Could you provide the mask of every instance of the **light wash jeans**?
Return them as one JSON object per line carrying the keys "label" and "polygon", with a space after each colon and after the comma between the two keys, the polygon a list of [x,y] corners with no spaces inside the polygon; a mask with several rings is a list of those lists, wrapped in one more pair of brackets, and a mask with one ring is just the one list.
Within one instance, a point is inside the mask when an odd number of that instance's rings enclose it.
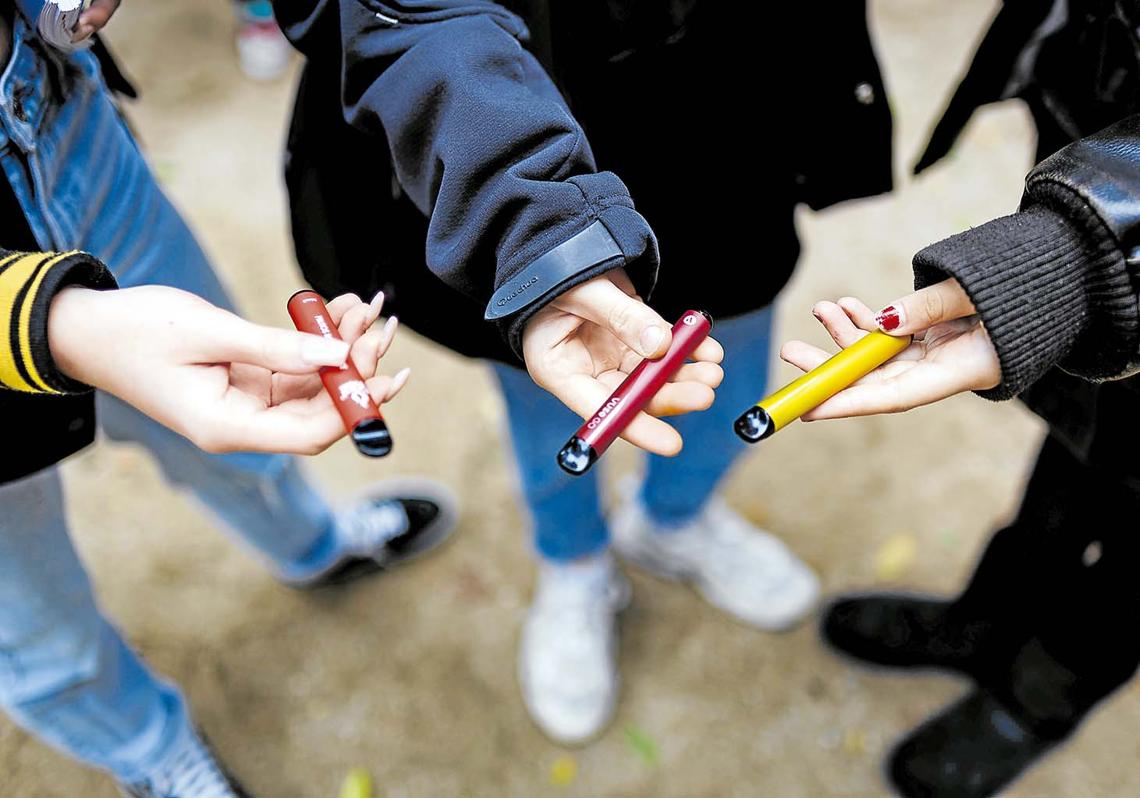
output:
{"label": "light wash jeans", "polygon": [[[156,679],[101,614],[69,536],[58,470],[54,468],[0,487],[0,707],[32,734],[93,766],[107,769],[124,782],[140,779],[160,765],[188,724],[186,704],[176,689]],[[10,62],[0,78],[0,163],[42,248],[88,250],[108,264],[123,286],[154,283],[180,287],[227,307],[232,305],[192,234],[160,190],[108,94],[95,58],[86,51],[67,57],[48,53],[24,18],[16,14]],[[98,419],[111,438],[141,443],[153,453],[168,479],[191,490],[214,514],[263,555],[277,572],[295,576],[317,570],[336,555],[332,511],[299,474],[293,458],[255,454],[209,455],[114,398],[98,396]],[[22,0],[20,9],[33,13],[39,2]]]}
{"label": "light wash jeans", "polygon": [[[731,465],[749,447],[733,432],[733,422],[746,409],[761,398],[767,383],[770,363],[771,312],[768,308],[716,323],[712,334],[725,348],[725,377],[709,410],[668,419],[686,441],[682,453],[674,458],[649,455],[640,497],[651,519],[664,529],[679,527],[698,515]],[[555,561],[567,561],[599,552],[608,545],[609,533],[601,510],[597,466],[582,476],[568,476],[556,464],[556,454],[581,424],[581,419],[532,381],[525,371],[501,364],[492,365],[506,401],[509,426],[525,502],[532,517],[535,548],[540,557]]]}

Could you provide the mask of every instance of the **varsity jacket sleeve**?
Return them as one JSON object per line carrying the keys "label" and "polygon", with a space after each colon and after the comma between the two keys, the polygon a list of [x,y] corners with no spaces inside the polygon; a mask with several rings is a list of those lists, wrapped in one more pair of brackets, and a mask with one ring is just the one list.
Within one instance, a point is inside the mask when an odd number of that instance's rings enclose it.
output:
{"label": "varsity jacket sleeve", "polygon": [[497,324],[517,353],[524,324],[536,311],[571,287],[613,268],[626,267],[641,296],[647,296],[656,278],[658,255],[654,234],[635,208],[626,186],[612,173],[598,171],[585,135],[542,66],[525,47],[528,33],[521,19],[497,3],[482,0],[324,0],[305,3],[275,2],[287,36],[312,60],[329,58],[334,25],[341,61],[343,114],[349,123],[364,131],[384,133],[401,188],[429,219],[426,264],[445,283],[486,305],[486,318]]}
{"label": "varsity jacket sleeve", "polygon": [[57,369],[52,359],[48,344],[48,317],[52,299],[64,286],[79,285],[99,289],[116,288],[116,283],[109,270],[96,258],[81,252],[51,253],[16,253],[0,249],[0,390],[5,389],[32,393],[61,394],[82,392],[89,388],[69,378]]}
{"label": "varsity jacket sleeve", "polygon": [[980,395],[993,399],[1007,399],[1020,393],[1056,364],[1069,373],[1094,381],[1122,379],[1140,371],[1140,118],[1136,115],[1065,148],[1036,166],[1029,174],[1019,212],[984,224],[919,251],[913,262],[917,289],[951,276],[961,284],[974,303],[1000,358],[1002,384]]}

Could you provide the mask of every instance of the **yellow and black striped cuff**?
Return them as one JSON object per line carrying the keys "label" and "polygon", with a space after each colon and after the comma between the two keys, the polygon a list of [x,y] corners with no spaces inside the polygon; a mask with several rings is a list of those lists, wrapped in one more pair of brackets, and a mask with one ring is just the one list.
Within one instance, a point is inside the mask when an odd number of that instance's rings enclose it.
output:
{"label": "yellow and black striped cuff", "polygon": [[65,376],[54,366],[48,345],[48,314],[52,298],[63,287],[76,284],[98,289],[115,288],[117,284],[110,272],[100,261],[85,253],[75,251],[63,253],[4,253],[0,263],[0,387],[26,392],[57,394],[80,392],[89,388]]}

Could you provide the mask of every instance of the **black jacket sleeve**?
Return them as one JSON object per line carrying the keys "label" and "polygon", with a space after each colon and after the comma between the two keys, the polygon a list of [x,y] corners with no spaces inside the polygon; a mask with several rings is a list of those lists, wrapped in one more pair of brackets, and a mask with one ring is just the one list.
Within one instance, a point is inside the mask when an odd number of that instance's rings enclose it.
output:
{"label": "black jacket sleeve", "polygon": [[1140,135],[1140,116],[1132,117],[1065,148],[1036,166],[1029,175],[1019,212],[967,231],[921,250],[913,260],[917,289],[954,276],[972,299],[998,353],[1002,370],[1002,384],[981,394],[992,399],[1007,399],[1022,392],[1056,364],[1070,373],[1094,381],[1126,378],[1140,371]]}
{"label": "black jacket sleeve", "polygon": [[486,317],[498,324],[517,353],[524,322],[543,305],[576,284],[611,269],[625,266],[642,296],[652,289],[658,262],[655,237],[634,206],[625,185],[611,172],[598,172],[585,135],[547,74],[524,46],[528,34],[521,20],[498,3],[475,0],[323,0],[313,3],[275,3],[287,36],[312,60],[340,57],[344,119],[359,129],[384,133],[401,188],[430,220],[426,250],[427,267],[450,286],[487,305]]}

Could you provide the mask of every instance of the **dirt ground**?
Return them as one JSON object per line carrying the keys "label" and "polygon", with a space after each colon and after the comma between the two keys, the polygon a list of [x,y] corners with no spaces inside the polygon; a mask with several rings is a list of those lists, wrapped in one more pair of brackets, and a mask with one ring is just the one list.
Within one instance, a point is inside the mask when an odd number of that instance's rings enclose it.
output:
{"label": "dirt ground", "polygon": [[[455,544],[431,559],[333,595],[302,595],[279,586],[185,497],[166,487],[143,452],[103,443],[65,466],[75,536],[107,611],[158,670],[185,686],[196,715],[228,762],[257,795],[278,798],[332,797],[350,767],[369,768],[380,796],[802,796],[848,798],[886,794],[879,763],[895,739],[965,689],[951,678],[894,676],[857,669],[825,653],[811,623],[787,635],[761,634],[727,620],[683,587],[634,575],[635,601],[623,624],[623,696],[617,720],[600,741],[572,753],[577,775],[567,787],[552,784],[552,768],[567,752],[547,741],[528,720],[515,684],[515,648],[533,574],[509,461],[501,449],[502,407],[482,366],[450,355],[405,332],[387,361],[390,372],[414,363],[413,381],[388,414],[400,444],[393,459],[368,464],[344,444],[311,462],[311,471],[332,496],[344,496],[376,480],[400,474],[433,474],[457,490],[465,509]],[[726,494],[747,516],[782,535],[821,575],[828,594],[891,585],[950,592],[966,578],[981,545],[1013,508],[1042,428],[1021,408],[966,397],[901,417],[801,426],[771,440],[732,475]],[[283,301],[301,283],[288,248],[279,162],[292,81],[257,86],[242,78],[235,65],[227,3],[184,0],[130,0],[113,23],[110,37],[145,95],[129,112],[164,184],[192,222],[249,315],[264,322],[284,323]],[[1015,208],[1031,147],[1025,112],[1014,105],[982,113],[948,162],[889,196],[800,217],[806,257],[781,303],[780,336],[825,340],[807,310],[815,299],[854,293],[875,306],[907,290],[910,255],[922,245]],[[894,111],[900,175],[906,170],[995,4],[991,0],[874,0],[871,8]],[[1140,692],[1130,687],[1091,719],[1075,741],[1007,793],[1021,798],[1139,795]],[[109,779],[66,760],[0,719],[0,797],[107,798],[116,794]],[[917,546],[914,561],[883,570],[882,548]],[[637,466],[633,451],[614,452],[608,480]]]}

